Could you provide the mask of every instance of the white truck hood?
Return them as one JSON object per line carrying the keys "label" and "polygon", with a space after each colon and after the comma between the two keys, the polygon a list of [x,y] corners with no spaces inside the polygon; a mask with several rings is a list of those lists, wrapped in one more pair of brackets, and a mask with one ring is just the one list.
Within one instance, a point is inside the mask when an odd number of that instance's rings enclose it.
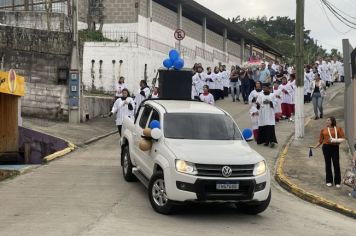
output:
{"label": "white truck hood", "polygon": [[166,139],[165,142],[168,147],[175,155],[179,159],[199,164],[232,165],[243,165],[254,164],[260,161],[264,160],[264,158],[249,146],[246,141],[240,140],[225,140],[221,141],[201,140],[190,140],[170,139]]}

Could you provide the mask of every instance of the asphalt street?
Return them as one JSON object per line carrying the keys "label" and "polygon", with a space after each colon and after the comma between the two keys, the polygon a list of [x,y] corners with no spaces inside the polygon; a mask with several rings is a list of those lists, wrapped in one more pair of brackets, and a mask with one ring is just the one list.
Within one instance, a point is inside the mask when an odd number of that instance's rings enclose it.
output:
{"label": "asphalt street", "polygon": [[[101,235],[227,235],[329,235],[355,236],[356,228],[355,220],[303,201],[284,191],[273,180],[272,189],[272,201],[270,207],[262,214],[255,216],[246,215],[238,212],[235,208],[229,205],[191,205],[181,208],[175,215],[167,216],[155,213],[151,208],[145,187],[138,182],[128,183],[124,181],[119,163],[119,138],[117,134],[90,145],[83,147],[63,158],[38,168],[28,173],[0,183],[0,235],[8,236],[15,235]],[[230,112],[238,122],[241,128],[250,127],[250,122],[247,112],[248,106],[241,103],[232,103],[229,99],[217,104]],[[276,150],[251,144],[268,160],[269,167],[273,170],[276,159]],[[286,138],[293,127],[292,123],[286,123],[280,127],[278,139]]]}

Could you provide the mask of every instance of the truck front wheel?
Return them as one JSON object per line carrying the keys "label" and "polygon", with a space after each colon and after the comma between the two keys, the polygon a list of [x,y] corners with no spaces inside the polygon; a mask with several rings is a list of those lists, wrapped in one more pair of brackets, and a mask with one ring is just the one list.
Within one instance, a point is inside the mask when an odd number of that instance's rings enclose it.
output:
{"label": "truck front wheel", "polygon": [[170,214],[172,213],[174,209],[174,205],[171,200],[170,201],[167,197],[165,185],[164,177],[163,173],[159,171],[155,174],[152,177],[149,183],[148,192],[150,202],[154,210],[159,213],[164,214]]}

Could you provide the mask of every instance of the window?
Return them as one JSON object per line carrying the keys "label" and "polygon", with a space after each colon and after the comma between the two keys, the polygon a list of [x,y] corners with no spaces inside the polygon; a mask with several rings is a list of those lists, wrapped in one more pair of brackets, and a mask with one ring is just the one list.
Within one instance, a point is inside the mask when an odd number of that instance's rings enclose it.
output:
{"label": "window", "polygon": [[224,114],[216,114],[194,113],[167,113],[164,117],[164,133],[166,138],[179,139],[207,140],[242,140],[242,136],[238,128],[232,119],[228,116]]}
{"label": "window", "polygon": [[159,113],[155,110],[153,108],[152,113],[152,114],[148,124],[149,124],[154,120],[160,121]]}
{"label": "window", "polygon": [[139,122],[140,127],[144,129],[145,127],[146,129],[146,125],[149,117],[152,110],[152,107],[146,106],[145,106],[143,111],[142,112],[141,118]]}

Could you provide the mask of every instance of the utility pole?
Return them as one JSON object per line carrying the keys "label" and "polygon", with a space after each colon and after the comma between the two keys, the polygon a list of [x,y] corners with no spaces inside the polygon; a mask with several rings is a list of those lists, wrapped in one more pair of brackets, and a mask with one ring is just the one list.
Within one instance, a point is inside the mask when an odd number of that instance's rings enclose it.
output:
{"label": "utility pole", "polygon": [[297,85],[295,100],[295,139],[304,139],[304,0],[296,0],[296,4],[297,8],[296,13],[296,17],[295,40],[295,46],[296,70],[296,87]]}

